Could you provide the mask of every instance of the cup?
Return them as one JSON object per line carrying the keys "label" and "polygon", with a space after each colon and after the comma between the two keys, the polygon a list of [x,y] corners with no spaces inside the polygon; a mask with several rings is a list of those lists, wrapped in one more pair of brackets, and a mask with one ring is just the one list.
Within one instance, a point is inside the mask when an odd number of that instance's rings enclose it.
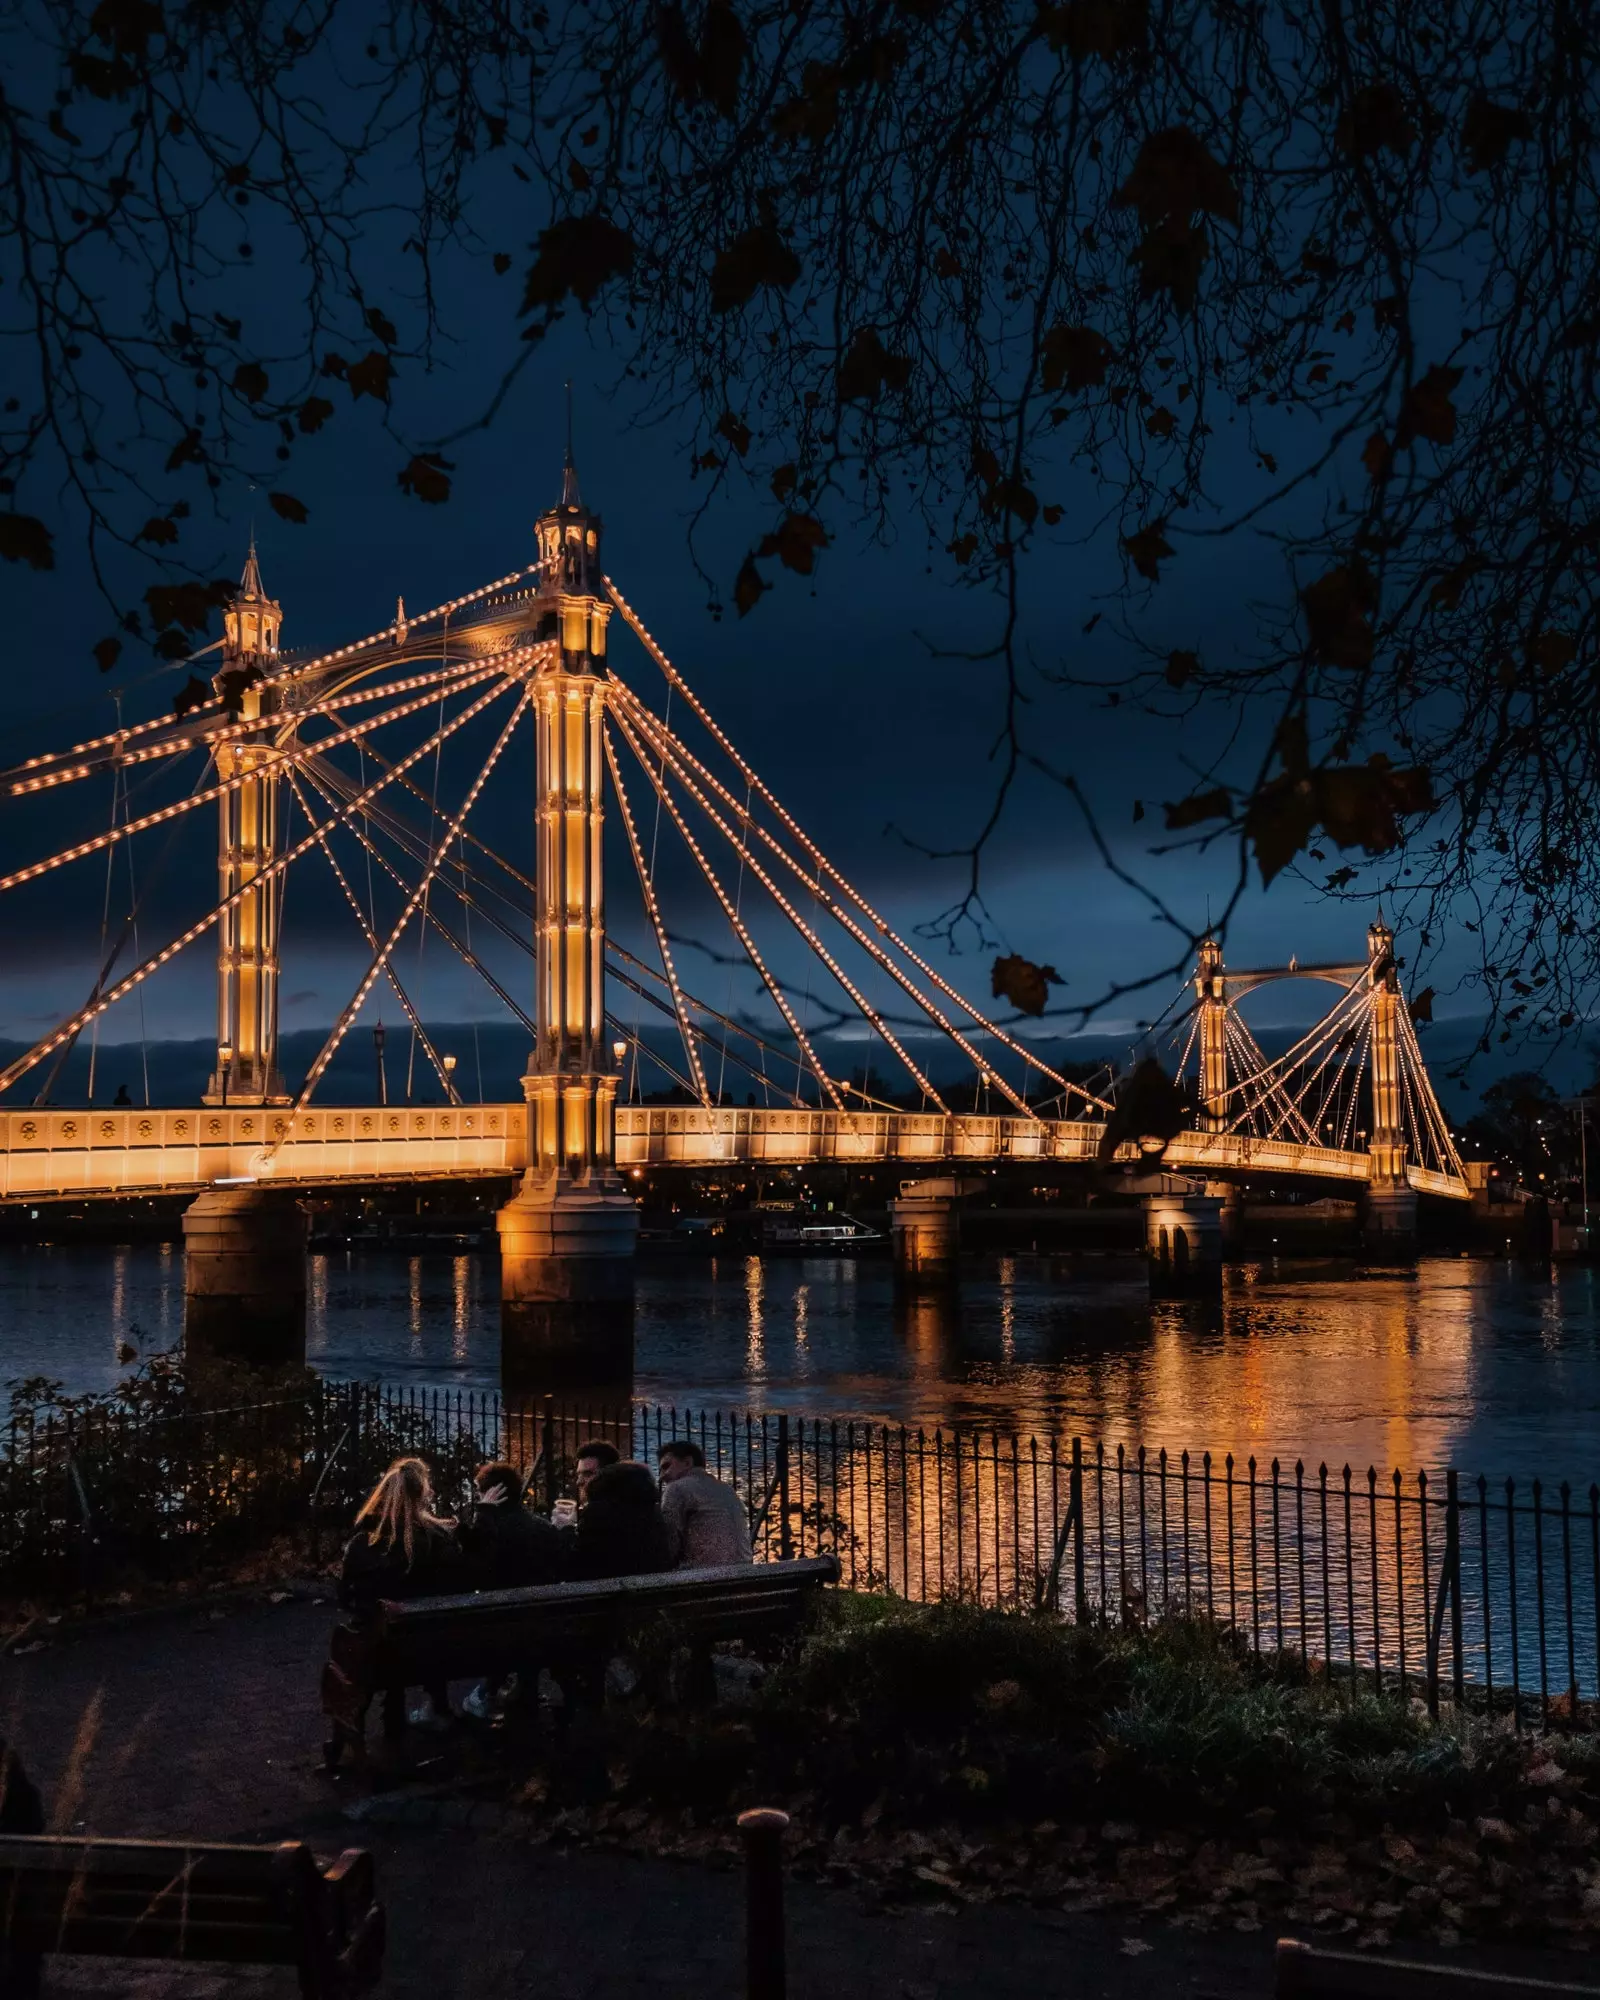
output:
{"label": "cup", "polygon": [[553,1524],[560,1528],[572,1527],[577,1519],[577,1501],[570,1497],[560,1497],[553,1502],[551,1519]]}

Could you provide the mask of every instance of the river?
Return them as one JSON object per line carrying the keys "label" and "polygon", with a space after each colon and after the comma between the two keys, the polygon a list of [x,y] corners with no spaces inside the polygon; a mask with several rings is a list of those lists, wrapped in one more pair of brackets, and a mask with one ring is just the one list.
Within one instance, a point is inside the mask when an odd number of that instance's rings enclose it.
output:
{"label": "river", "polygon": [[[1137,1265],[1073,1265],[1038,1255],[972,1259],[952,1300],[898,1304],[887,1259],[641,1258],[638,1279],[636,1396],[683,1406],[769,1409],[885,1420],[926,1428],[981,1425],[1120,1443],[1411,1470],[1452,1464],[1473,1475],[1567,1478],[1582,1492],[1600,1473],[1600,1297],[1593,1269],[1567,1265],[1546,1279],[1488,1259],[1424,1259],[1412,1273],[1363,1274],[1355,1265],[1244,1265],[1230,1269],[1221,1302],[1152,1302]],[[329,1376],[492,1391],[499,1381],[497,1266],[492,1256],[351,1251],[311,1258],[307,1358]],[[0,1252],[0,1382],[45,1374],[74,1392],[110,1388],[125,1370],[123,1342],[144,1356],[177,1343],[183,1322],[182,1257],[176,1245],[124,1248],[9,1247]]]}

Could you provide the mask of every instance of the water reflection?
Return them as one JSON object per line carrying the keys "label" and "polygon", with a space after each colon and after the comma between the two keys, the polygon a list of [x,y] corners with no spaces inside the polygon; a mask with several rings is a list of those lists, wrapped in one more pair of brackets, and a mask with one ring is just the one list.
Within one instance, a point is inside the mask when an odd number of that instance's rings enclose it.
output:
{"label": "water reflection", "polygon": [[[1436,1259],[1409,1273],[1260,1263],[1231,1270],[1221,1299],[1150,1301],[1139,1267],[1020,1255],[965,1266],[958,1287],[900,1294],[886,1259],[642,1259],[638,1276],[636,1393],[647,1398],[725,1408],[753,1406],[892,1420],[926,1428],[981,1425],[1092,1439],[1343,1466],[1457,1464],[1467,1471],[1569,1478],[1583,1491],[1600,1470],[1600,1323],[1592,1271],[1572,1268],[1535,1280],[1504,1264]],[[307,1358],[328,1373],[494,1390],[500,1373],[497,1269],[492,1256],[369,1256],[342,1250],[310,1261]],[[69,1253],[40,1246],[0,1252],[0,1379],[44,1372],[77,1389],[108,1387],[116,1378],[115,1341],[132,1336],[142,1352],[177,1337],[182,1319],[182,1255],[152,1247]]]}

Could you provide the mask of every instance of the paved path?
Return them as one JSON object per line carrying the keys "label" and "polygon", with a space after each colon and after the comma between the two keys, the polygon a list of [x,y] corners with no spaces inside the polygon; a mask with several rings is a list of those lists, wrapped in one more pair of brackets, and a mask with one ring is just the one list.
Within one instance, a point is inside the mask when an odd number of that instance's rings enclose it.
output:
{"label": "paved path", "polygon": [[[331,1609],[303,1599],[190,1608],[53,1640],[42,1652],[0,1660],[0,1723],[45,1791],[55,1830],[262,1840],[302,1833],[323,1851],[358,1842],[374,1849],[391,1935],[380,2000],[658,2000],[664,1986],[735,2000],[742,1986],[742,1888],[736,1872],[535,1846],[491,1830],[352,1826],[344,1816],[355,1780],[329,1781],[322,1768],[315,1692]],[[1245,2000],[1270,1993],[1271,1935],[1198,1937],[1159,1926],[994,1906],[893,1916],[870,1912],[852,1893],[799,1882],[790,1885],[790,1994],[807,2000],[1037,2000],[1042,1993],[1078,2000]],[[295,1991],[292,1974],[139,1967],[82,1960],[54,1964],[46,1991],[158,2000],[263,2000]],[[1569,1980],[1586,1976],[1568,1955],[1495,1953],[1493,1963]]]}

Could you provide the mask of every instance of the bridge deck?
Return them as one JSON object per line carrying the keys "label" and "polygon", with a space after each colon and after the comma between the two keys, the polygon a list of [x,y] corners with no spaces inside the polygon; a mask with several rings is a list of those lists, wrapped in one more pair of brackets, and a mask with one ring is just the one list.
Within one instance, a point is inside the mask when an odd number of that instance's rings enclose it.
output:
{"label": "bridge deck", "polygon": [[[954,1163],[1087,1163],[1096,1160],[1104,1128],[1098,1122],[897,1112],[841,1112],[625,1105],[617,1110],[616,1147],[620,1167],[893,1162],[911,1171]],[[193,1190],[256,1177],[263,1148],[284,1134],[286,1109],[201,1107],[161,1110],[45,1109],[0,1113],[0,1202]],[[526,1116],[521,1103],[433,1107],[339,1107],[301,1111],[271,1166],[271,1183],[298,1188],[510,1174],[526,1166]],[[1299,1176],[1361,1183],[1371,1177],[1368,1154],[1231,1135],[1189,1132],[1175,1138],[1161,1164],[1165,1169],[1217,1175]],[[1466,1200],[1466,1184],[1413,1166],[1407,1176],[1419,1192]],[[1135,1148],[1123,1146],[1117,1158],[1134,1162]]]}

